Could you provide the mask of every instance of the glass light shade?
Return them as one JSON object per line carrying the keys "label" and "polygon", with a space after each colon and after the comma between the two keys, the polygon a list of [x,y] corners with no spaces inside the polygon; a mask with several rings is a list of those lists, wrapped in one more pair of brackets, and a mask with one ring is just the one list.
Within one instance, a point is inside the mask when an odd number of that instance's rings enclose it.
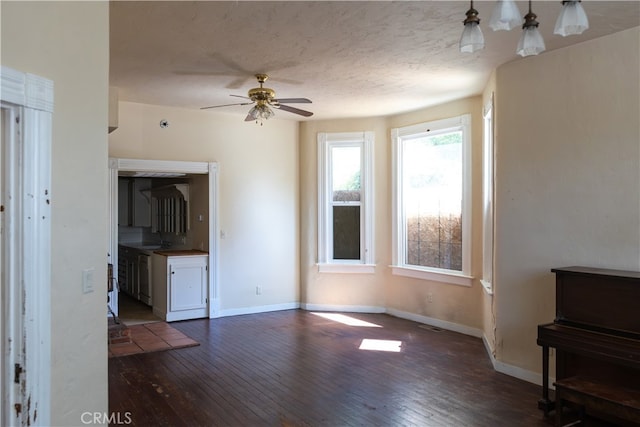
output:
{"label": "glass light shade", "polygon": [[272,110],[268,105],[264,104],[258,104],[252,108],[249,112],[249,114],[253,119],[258,120],[267,120],[275,115]]}
{"label": "glass light shade", "polygon": [[535,26],[531,26],[524,28],[519,42],[517,48],[516,53],[524,57],[538,54],[544,51],[546,48],[544,41],[537,27]]}
{"label": "glass light shade", "polygon": [[513,0],[499,0],[495,3],[489,23],[489,27],[495,31],[504,30],[510,30],[522,24],[522,16],[516,4]]}
{"label": "glass light shade", "polygon": [[589,28],[588,19],[583,7],[579,1],[568,1],[563,2],[563,6],[556,22],[555,26],[554,33],[563,36],[580,34]]}
{"label": "glass light shade", "polygon": [[484,48],[484,38],[481,30],[477,22],[469,22],[464,25],[464,29],[460,41],[460,52],[467,53],[472,53],[476,51],[480,50]]}

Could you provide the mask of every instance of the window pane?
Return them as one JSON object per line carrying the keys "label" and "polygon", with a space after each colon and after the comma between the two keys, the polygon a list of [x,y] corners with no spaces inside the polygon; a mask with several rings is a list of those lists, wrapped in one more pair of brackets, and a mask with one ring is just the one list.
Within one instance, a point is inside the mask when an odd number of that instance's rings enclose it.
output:
{"label": "window pane", "polygon": [[332,147],[331,151],[332,161],[331,182],[332,180],[332,201],[361,201],[360,162],[361,156],[360,147],[348,147]]}
{"label": "window pane", "polygon": [[359,260],[361,256],[360,253],[360,206],[333,206],[333,259],[352,260]]}
{"label": "window pane", "polygon": [[403,193],[406,236],[407,241],[405,258],[406,264],[419,266],[439,268],[462,271],[462,198],[463,194],[462,155],[462,131],[457,131],[439,135],[403,140]]}

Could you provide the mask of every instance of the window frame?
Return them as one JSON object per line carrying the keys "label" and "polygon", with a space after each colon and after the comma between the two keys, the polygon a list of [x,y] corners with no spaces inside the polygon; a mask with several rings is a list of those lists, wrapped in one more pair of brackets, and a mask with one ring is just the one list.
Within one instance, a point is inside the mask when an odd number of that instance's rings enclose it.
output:
{"label": "window frame", "polygon": [[482,249],[483,258],[481,283],[486,293],[492,296],[493,292],[494,254],[495,236],[494,238],[495,222],[495,161],[494,146],[495,142],[494,133],[494,114],[493,93],[490,100],[485,106],[483,112],[483,200],[483,226],[482,231],[483,251]]}
{"label": "window frame", "polygon": [[[392,274],[401,276],[441,282],[464,286],[472,286],[471,265],[472,227],[472,187],[471,178],[472,174],[471,165],[472,150],[471,141],[471,114],[464,114],[459,116],[391,129],[392,145],[392,235]],[[406,224],[404,212],[402,172],[403,150],[403,140],[413,138],[421,134],[439,134],[461,129],[463,138],[462,157],[462,183],[463,187],[462,206],[462,271],[411,265],[406,263],[405,257],[407,246],[406,237]]]}
{"label": "window frame", "polygon": [[[374,132],[368,131],[362,132],[345,132],[339,133],[321,132],[317,133],[318,153],[318,271],[329,273],[375,273],[374,248],[374,218],[373,163]],[[331,148],[336,147],[361,147],[361,162],[360,179],[361,189],[360,212],[360,259],[353,260],[333,259],[333,217]]]}

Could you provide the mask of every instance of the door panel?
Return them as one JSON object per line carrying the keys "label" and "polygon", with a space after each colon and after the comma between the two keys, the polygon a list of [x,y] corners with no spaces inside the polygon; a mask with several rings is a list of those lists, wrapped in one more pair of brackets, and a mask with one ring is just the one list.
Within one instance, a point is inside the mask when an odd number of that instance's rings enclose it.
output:
{"label": "door panel", "polygon": [[203,257],[195,261],[179,259],[171,262],[170,267],[171,292],[170,299],[170,311],[176,311],[202,308],[206,307],[206,300],[207,290],[205,284],[207,283],[206,276],[206,258]]}

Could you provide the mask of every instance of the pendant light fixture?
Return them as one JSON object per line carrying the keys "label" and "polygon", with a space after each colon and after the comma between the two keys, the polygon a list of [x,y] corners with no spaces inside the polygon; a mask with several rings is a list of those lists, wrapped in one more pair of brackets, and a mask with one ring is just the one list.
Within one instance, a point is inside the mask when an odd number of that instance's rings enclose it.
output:
{"label": "pendant light fixture", "polygon": [[532,12],[531,5],[531,0],[529,0],[529,12],[524,17],[523,31],[517,47],[516,53],[524,57],[532,55],[536,55],[542,52],[546,49],[544,41],[538,29],[539,24],[536,19],[538,17]]}
{"label": "pendant light fixture", "polygon": [[516,4],[513,0],[499,0],[495,3],[489,23],[489,27],[495,31],[504,30],[508,31],[522,24],[522,16]]}
{"label": "pendant light fixture", "polygon": [[484,38],[481,30],[479,26],[480,20],[478,16],[478,11],[474,9],[472,0],[470,3],[470,8],[466,13],[466,18],[463,22],[464,24],[464,28],[459,45],[460,52],[467,53],[472,53],[484,48]]}
{"label": "pendant light fixture", "polygon": [[589,28],[588,19],[580,0],[575,1],[562,1],[562,9],[555,25],[554,33],[562,36],[575,35],[580,34]]}

